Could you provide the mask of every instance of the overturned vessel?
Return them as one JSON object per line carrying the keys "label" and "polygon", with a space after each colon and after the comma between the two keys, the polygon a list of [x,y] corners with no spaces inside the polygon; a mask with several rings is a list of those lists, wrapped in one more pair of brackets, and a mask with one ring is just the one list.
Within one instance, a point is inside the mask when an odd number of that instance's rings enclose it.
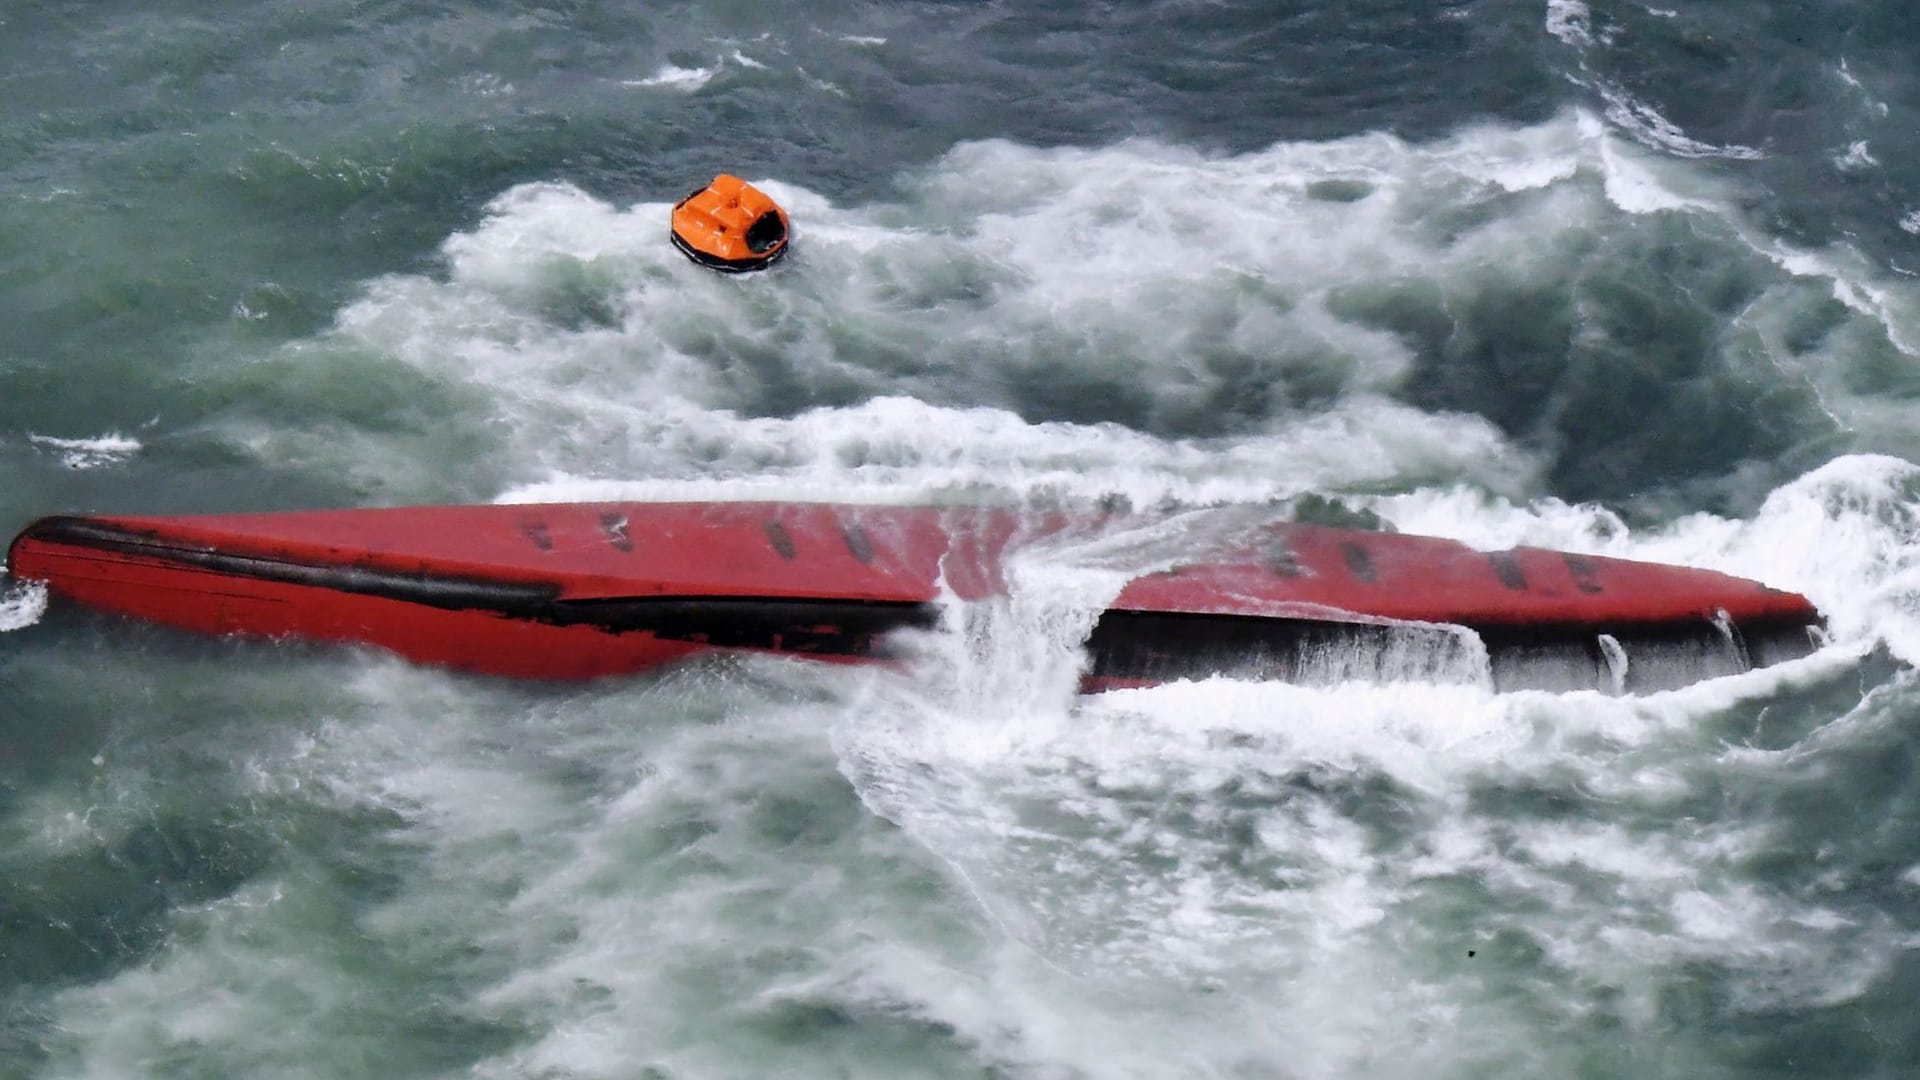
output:
{"label": "overturned vessel", "polygon": [[[1002,570],[1018,554],[1139,526],[1137,519],[988,508],[725,502],[493,505],[192,516],[56,516],[35,521],[13,541],[7,561],[14,576],[44,581],[55,596],[193,631],[374,645],[419,662],[506,676],[568,680],[635,672],[714,650],[746,650],[848,662],[897,657],[895,631],[938,626],[943,613],[1008,593]],[[1713,571],[1527,548],[1486,553],[1449,540],[1288,522],[1254,522],[1198,543],[1188,557],[1130,577],[1099,615],[1086,642],[1085,688],[1099,690],[1217,674],[1302,681],[1438,676],[1464,669],[1495,687],[1651,691],[1809,654],[1821,639],[1821,615],[1805,597]]]}
{"label": "overturned vessel", "polygon": [[709,186],[693,192],[673,207],[669,233],[674,246],[694,262],[722,272],[741,273],[763,269],[782,258],[788,251],[790,224],[786,212],[764,193],[738,177],[720,173]]}

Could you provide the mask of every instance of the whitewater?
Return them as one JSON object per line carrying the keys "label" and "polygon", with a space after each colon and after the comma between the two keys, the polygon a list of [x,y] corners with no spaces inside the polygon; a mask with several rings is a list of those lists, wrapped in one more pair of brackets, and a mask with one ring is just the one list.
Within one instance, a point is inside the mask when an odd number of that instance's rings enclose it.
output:
{"label": "whitewater", "polygon": [[[1899,1077],[1920,1064],[1908,1002],[1920,982],[1920,741],[1920,288],[1912,20],[1887,1],[1713,12],[1589,0],[1329,5],[722,6],[193,3],[0,14],[0,315],[0,526],[58,512],[174,513],[473,502],[753,499],[1342,516],[1494,550],[1519,544],[1709,568],[1805,593],[1828,615],[1828,641],[1806,659],[1653,695],[1506,693],[1418,666],[1314,686],[1215,679],[1089,696],[1076,693],[1085,634],[1130,573],[1178,557],[1179,530],[1023,552],[1005,600],[947,613],[896,668],[856,670],[762,657],[708,658],[648,676],[558,687],[462,676],[351,648],[188,637],[78,610],[29,580],[0,583],[0,1076],[499,1077]],[[793,255],[769,273],[727,278],[692,266],[665,242],[671,203],[724,168],[764,188],[793,216]]]}

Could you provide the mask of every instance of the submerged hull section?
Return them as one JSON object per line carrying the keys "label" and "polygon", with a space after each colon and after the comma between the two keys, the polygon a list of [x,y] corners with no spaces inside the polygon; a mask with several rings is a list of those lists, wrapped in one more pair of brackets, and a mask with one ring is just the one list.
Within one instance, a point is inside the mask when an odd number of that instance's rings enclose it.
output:
{"label": "submerged hull section", "polygon": [[[376,645],[416,661],[506,676],[569,680],[635,672],[712,650],[749,650],[845,661],[887,659],[893,631],[939,624],[943,604],[1003,596],[1002,565],[1019,550],[1100,536],[1139,522],[986,509],[741,503],[628,503],[447,507],[179,517],[50,517],[34,523],[13,542],[10,569],[74,601],[202,633],[277,636]],[[1287,523],[1257,525],[1204,541],[1192,561],[1133,577],[1106,606],[1087,643],[1089,689],[1217,674],[1298,680],[1488,678],[1494,686],[1649,691],[1776,662],[1811,651],[1821,618],[1805,598],[1714,572],[1530,549],[1485,553],[1446,540]]]}

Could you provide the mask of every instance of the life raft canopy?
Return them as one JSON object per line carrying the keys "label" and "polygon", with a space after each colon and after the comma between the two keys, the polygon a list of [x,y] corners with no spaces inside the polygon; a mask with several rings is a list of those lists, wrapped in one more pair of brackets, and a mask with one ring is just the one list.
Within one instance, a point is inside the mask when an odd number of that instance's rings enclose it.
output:
{"label": "life raft canopy", "polygon": [[732,174],[719,174],[708,187],[693,192],[673,208],[671,224],[672,244],[695,262],[722,272],[737,273],[764,269],[786,255],[791,227],[786,212],[761,191]]}

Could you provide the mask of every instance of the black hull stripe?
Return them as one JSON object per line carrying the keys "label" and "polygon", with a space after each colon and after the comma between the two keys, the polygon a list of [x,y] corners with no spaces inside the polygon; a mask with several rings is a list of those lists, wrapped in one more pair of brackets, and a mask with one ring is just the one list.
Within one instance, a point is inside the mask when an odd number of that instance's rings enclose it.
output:
{"label": "black hull stripe", "polygon": [[318,565],[190,547],[162,540],[153,534],[77,517],[52,517],[35,522],[20,538],[101,551],[179,565],[231,576],[329,589],[353,594],[376,596],[448,610],[488,609],[511,615],[554,604],[562,591],[557,584],[504,582],[490,579],[426,573],[410,574],[354,563]]}

